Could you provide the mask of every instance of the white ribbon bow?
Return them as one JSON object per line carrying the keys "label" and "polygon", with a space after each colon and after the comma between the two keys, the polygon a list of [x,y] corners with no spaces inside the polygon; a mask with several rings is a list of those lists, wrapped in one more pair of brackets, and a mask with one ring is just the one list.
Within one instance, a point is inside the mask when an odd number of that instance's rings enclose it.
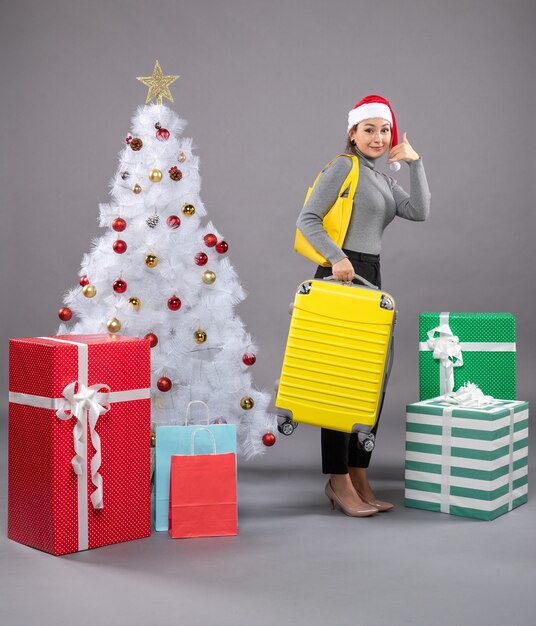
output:
{"label": "white ribbon bow", "polygon": [[463,365],[463,356],[458,336],[454,336],[448,324],[443,324],[427,332],[428,338],[427,343],[430,349],[433,350],[433,357],[440,361],[441,375],[440,391],[442,395],[451,392],[454,387],[454,380],[453,367],[458,367]]}
{"label": "white ribbon bow", "polygon": [[[57,410],[56,415],[59,419],[67,420],[75,416],[77,421],[73,429],[73,435],[75,455],[71,461],[74,471],[78,476],[82,475],[87,461],[84,440],[88,421],[90,428],[91,442],[95,451],[91,464],[91,479],[95,489],[91,495],[91,501],[94,509],[103,509],[103,493],[102,476],[98,471],[101,464],[101,440],[95,428],[99,416],[108,412],[110,408],[109,399],[110,387],[103,384],[97,384],[90,386],[74,381],[65,387],[62,394],[66,401],[63,407]],[[78,385],[78,392],[74,392]],[[86,413],[88,417],[86,422]]]}
{"label": "white ribbon bow", "polygon": [[442,397],[442,400],[447,403],[465,407],[483,407],[492,404],[496,404],[494,397],[490,395],[484,395],[483,391],[475,384],[470,382],[466,382],[455,392],[446,394]]}

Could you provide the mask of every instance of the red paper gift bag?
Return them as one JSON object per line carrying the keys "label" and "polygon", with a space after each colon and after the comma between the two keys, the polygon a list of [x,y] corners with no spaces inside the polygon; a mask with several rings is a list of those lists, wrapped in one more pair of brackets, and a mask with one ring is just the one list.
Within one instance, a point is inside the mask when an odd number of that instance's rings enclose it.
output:
{"label": "red paper gift bag", "polygon": [[[209,429],[201,428],[192,433],[190,455],[175,455],[171,456],[170,480],[169,533],[172,538],[204,537],[237,535],[236,458],[235,453],[216,454],[216,446],[213,434]],[[211,437],[213,454],[194,455],[195,441],[197,435]]]}
{"label": "red paper gift bag", "polygon": [[8,478],[8,537],[18,542],[58,555],[149,536],[150,530],[150,348],[147,340],[115,335],[63,336],[10,339]]}

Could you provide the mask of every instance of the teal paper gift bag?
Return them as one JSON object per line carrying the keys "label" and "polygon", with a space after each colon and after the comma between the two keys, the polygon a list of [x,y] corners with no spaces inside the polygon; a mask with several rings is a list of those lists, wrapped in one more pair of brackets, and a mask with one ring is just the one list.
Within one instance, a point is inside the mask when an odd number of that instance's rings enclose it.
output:
{"label": "teal paper gift bag", "polygon": [[[190,455],[190,443],[194,432],[201,429],[210,431],[213,436],[217,454],[232,453],[237,453],[236,424],[208,424],[196,425],[181,425],[160,426],[156,427],[155,456],[155,471],[154,475],[155,485],[155,521],[154,525],[156,531],[168,531],[171,455]],[[213,439],[209,436],[203,436],[199,434],[196,439],[195,454],[200,455],[213,453]]]}

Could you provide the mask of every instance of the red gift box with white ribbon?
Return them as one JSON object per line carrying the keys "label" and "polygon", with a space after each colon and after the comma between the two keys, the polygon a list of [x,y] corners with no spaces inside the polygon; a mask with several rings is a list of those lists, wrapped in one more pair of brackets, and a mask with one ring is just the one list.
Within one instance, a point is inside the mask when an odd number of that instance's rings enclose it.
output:
{"label": "red gift box with white ribbon", "polygon": [[52,554],[59,555],[149,536],[150,530],[150,343],[144,339],[114,335],[67,335],[51,337],[10,339],[8,466],[8,538]]}

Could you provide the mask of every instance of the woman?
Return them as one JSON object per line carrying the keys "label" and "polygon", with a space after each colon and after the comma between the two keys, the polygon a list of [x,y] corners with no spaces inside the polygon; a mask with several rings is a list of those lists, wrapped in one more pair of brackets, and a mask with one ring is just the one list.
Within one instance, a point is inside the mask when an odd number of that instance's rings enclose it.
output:
{"label": "woman", "polygon": [[[334,203],[351,168],[351,159],[340,155],[323,172],[298,218],[297,227],[314,248],[329,260],[333,267],[319,267],[314,278],[323,278],[332,274],[337,281],[352,281],[355,272],[381,288],[380,267],[381,236],[384,230],[396,216],[415,221],[424,221],[429,215],[430,195],[422,160],[410,144],[405,132],[399,145],[395,116],[388,101],[378,95],[371,95],[358,102],[349,113],[346,152],[358,156],[360,168],[358,184],[353,203],[352,215],[342,249],[331,240],[322,224],[323,218]],[[322,463],[323,473],[331,475],[324,490],[332,505],[336,502],[345,514],[358,517],[368,516],[394,508],[391,503],[379,501],[375,496],[368,481],[368,468],[371,455],[358,444],[357,435],[322,428],[321,433]],[[377,162],[387,152],[391,169],[400,168],[398,161],[408,162],[410,175],[410,194],[406,193],[394,180],[376,169]],[[377,422],[372,432],[376,434]]]}

